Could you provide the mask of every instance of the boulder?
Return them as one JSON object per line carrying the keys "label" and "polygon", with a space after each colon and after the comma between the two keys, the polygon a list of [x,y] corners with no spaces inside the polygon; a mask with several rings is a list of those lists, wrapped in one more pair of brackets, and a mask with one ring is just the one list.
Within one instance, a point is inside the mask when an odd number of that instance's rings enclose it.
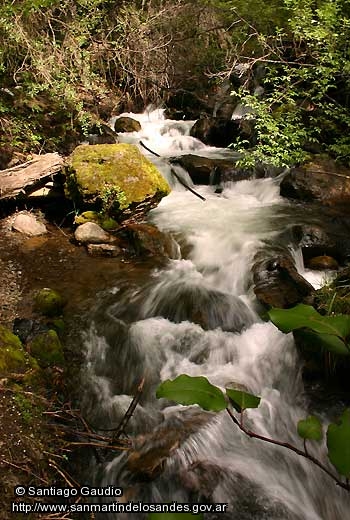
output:
{"label": "boulder", "polygon": [[46,227],[43,223],[39,222],[37,218],[33,213],[22,212],[17,214],[12,225],[12,229],[21,233],[25,234],[29,236],[38,236],[47,233]]}
{"label": "boulder", "polygon": [[339,265],[337,261],[332,257],[327,255],[323,255],[315,257],[314,257],[307,261],[307,267],[313,270],[337,270],[339,269]]}
{"label": "boulder", "polygon": [[236,141],[238,137],[242,137],[248,140],[251,136],[252,130],[249,121],[228,119],[212,117],[208,117],[206,118],[198,119],[191,129],[190,135],[200,140],[206,145],[225,148]]}
{"label": "boulder", "polygon": [[280,251],[261,251],[256,255],[254,264],[252,269],[253,273],[254,288],[254,292],[259,302],[267,307],[290,308],[301,302],[309,303],[314,293],[314,289],[311,284],[300,275],[297,271],[294,261],[288,252]]}
{"label": "boulder", "polygon": [[87,222],[77,227],[74,236],[77,241],[83,244],[96,244],[107,243],[111,241],[111,235],[105,231],[97,224],[93,222]]}
{"label": "boulder", "polygon": [[88,129],[88,133],[87,140],[89,145],[112,144],[118,143],[118,137],[117,133],[113,130],[105,123],[99,122],[94,125]]}
{"label": "boulder", "polygon": [[123,227],[123,234],[127,239],[129,249],[131,246],[131,252],[139,256],[148,255],[171,258],[179,258],[179,249],[177,244],[173,238],[169,234],[162,232],[155,226],[147,224],[130,223]]}
{"label": "boulder", "polygon": [[65,302],[61,295],[56,291],[49,288],[43,288],[35,295],[34,300],[34,307],[36,311],[48,317],[52,317],[61,316]]}
{"label": "boulder", "polygon": [[139,150],[136,145],[122,144],[89,146],[83,145],[78,146],[70,157],[66,180],[67,192],[78,208],[102,210],[111,217],[116,216],[120,217],[127,208],[134,211],[141,204],[147,201],[153,206],[157,204],[163,196],[167,195],[170,191],[169,185],[157,169]]}
{"label": "boulder", "polygon": [[141,124],[136,120],[132,118],[124,116],[117,118],[115,122],[114,127],[115,132],[119,133],[130,132],[137,132],[141,130]]}
{"label": "boulder", "polygon": [[37,367],[36,362],[27,353],[22,346],[21,340],[5,327],[0,325],[0,377],[12,372],[23,372],[28,369]]}
{"label": "boulder", "polygon": [[190,154],[171,159],[172,164],[178,164],[188,172],[192,180],[195,184],[216,185],[227,182],[245,180],[253,178],[259,178],[264,176],[264,172],[260,170],[243,170],[235,166],[235,159],[222,159],[203,157],[196,155]]}
{"label": "boulder", "polygon": [[293,168],[281,183],[281,194],[286,197],[308,201],[318,201],[325,205],[340,208],[346,214],[350,214],[350,170],[338,164],[333,160],[327,157],[321,156],[316,156],[312,161],[299,167]]}

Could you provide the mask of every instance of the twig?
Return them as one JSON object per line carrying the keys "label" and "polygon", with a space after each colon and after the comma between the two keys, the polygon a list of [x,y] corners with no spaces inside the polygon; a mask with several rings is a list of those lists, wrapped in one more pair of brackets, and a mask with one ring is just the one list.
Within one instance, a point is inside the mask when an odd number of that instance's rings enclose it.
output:
{"label": "twig", "polygon": [[139,401],[141,397],[145,381],[143,377],[138,386],[136,393],[131,402],[125,414],[117,428],[115,433],[112,438],[112,443],[119,439],[122,434],[125,433],[125,429],[134,412]]}
{"label": "twig", "polygon": [[49,465],[55,469],[70,487],[75,488],[80,488],[80,484],[72,477],[65,472],[59,467],[56,464],[52,459],[49,459]]}
{"label": "twig", "polygon": [[339,486],[348,491],[350,491],[350,484],[341,482],[330,470],[317,459],[305,451],[303,451],[292,445],[291,444],[266,437],[253,432],[247,429],[243,426],[240,423],[229,408],[226,408],[227,412],[234,423],[238,426],[241,431],[251,438],[255,438],[271,444],[277,445],[284,448],[288,449],[301,456],[309,460],[319,467],[323,471],[329,475],[336,483]]}
{"label": "twig", "polygon": [[[171,172],[181,185],[183,186],[192,193],[203,201],[207,200],[202,196],[185,183],[172,167],[171,168]],[[162,157],[159,154],[153,151],[149,148],[141,141],[140,140],[140,145],[146,149],[148,151],[154,155],[158,157]]]}
{"label": "twig", "polygon": [[5,464],[20,470],[30,475],[44,483],[44,484],[48,485],[48,481],[40,477],[29,470],[20,466],[10,462],[4,459],[2,459],[1,462]]}

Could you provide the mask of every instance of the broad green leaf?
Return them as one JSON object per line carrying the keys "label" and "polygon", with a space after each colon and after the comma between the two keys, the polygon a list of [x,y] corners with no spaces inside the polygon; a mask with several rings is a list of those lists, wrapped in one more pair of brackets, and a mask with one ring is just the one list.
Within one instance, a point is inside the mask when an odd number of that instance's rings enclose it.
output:
{"label": "broad green leaf", "polygon": [[318,441],[322,440],[322,425],[320,421],[317,417],[313,416],[309,416],[307,419],[298,421],[297,430],[300,437],[304,439],[308,439]]}
{"label": "broad green leaf", "polygon": [[298,335],[306,340],[311,343],[315,343],[319,349],[320,345],[321,346],[330,352],[338,355],[349,356],[350,354],[350,349],[339,337],[327,334],[321,334],[308,330],[303,330],[297,331]]}
{"label": "broad green leaf", "polygon": [[248,408],[257,408],[260,403],[260,397],[254,395],[246,392],[233,389],[226,388],[226,392],[232,403],[232,404],[237,411],[240,412]]}
{"label": "broad green leaf", "polygon": [[281,331],[287,333],[300,328],[305,327],[309,328],[318,333],[334,335],[345,339],[350,333],[350,316],[346,315],[330,316],[322,316],[312,307],[304,304],[300,304],[290,309],[280,309],[274,308],[267,312],[271,320]]}
{"label": "broad green leaf", "polygon": [[348,478],[350,478],[350,409],[346,409],[342,416],[339,424],[330,424],[327,431],[327,437],[328,457],[337,470],[339,474],[343,475]]}
{"label": "broad green leaf", "polygon": [[203,520],[203,514],[201,513],[194,515],[190,513],[181,513],[169,512],[167,513],[151,513],[147,516],[147,520],[199,520]]}
{"label": "broad green leaf", "polygon": [[223,392],[217,387],[209,383],[209,381],[204,377],[194,377],[183,374],[172,380],[165,380],[158,388],[156,394],[157,398],[166,398],[168,399],[184,405],[188,405],[197,404],[206,410],[213,411],[220,411],[226,408],[227,404]]}

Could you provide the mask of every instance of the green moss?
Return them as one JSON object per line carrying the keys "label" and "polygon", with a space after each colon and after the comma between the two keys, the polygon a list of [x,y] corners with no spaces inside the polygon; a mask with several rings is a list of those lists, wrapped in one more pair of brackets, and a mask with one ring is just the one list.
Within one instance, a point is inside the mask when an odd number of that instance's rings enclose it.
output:
{"label": "green moss", "polygon": [[35,295],[34,302],[35,306],[35,310],[46,316],[51,317],[55,317],[61,315],[63,310],[64,304],[65,303],[62,297],[58,292],[53,290],[49,288],[44,288]]}
{"label": "green moss", "polygon": [[36,358],[40,366],[40,367],[44,368],[50,366],[58,365],[62,365],[64,361],[63,349],[57,334],[55,330],[50,330],[36,336],[29,344],[29,348],[32,356]]}
{"label": "green moss", "polygon": [[67,173],[67,188],[70,196],[78,204],[100,201],[101,204],[110,205],[114,202],[123,210],[133,203],[141,202],[150,197],[155,197],[161,198],[169,193],[170,189],[168,184],[154,165],[140,152],[136,146],[128,144],[91,145],[81,145],[76,148],[70,158],[70,166]]}
{"label": "green moss", "polygon": [[22,346],[21,342],[18,337],[14,335],[11,331],[0,325],[0,375],[8,374],[15,371],[22,372],[30,368],[35,368],[37,364],[27,353]]}
{"label": "green moss", "polygon": [[116,220],[112,218],[105,214],[94,211],[86,211],[81,214],[75,217],[74,224],[80,225],[88,222],[92,222],[96,223],[106,231],[118,229],[119,225]]}

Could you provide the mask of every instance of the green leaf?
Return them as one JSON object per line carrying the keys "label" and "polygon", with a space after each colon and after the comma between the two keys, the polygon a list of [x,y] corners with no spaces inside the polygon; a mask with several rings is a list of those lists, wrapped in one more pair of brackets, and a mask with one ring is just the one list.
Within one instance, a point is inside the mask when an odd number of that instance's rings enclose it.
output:
{"label": "green leaf", "polygon": [[298,421],[297,430],[300,437],[304,439],[308,439],[318,441],[322,440],[322,425],[320,421],[317,417],[313,416],[309,416],[307,419]]}
{"label": "green leaf", "polygon": [[194,515],[190,513],[181,513],[170,512],[166,513],[151,513],[147,516],[147,520],[194,520],[194,516],[196,520],[201,520],[203,519],[203,515],[202,513]]}
{"label": "green leaf", "polygon": [[157,398],[165,398],[184,405],[188,405],[197,404],[205,410],[212,411],[220,411],[226,408],[227,404],[223,392],[217,387],[209,383],[209,381],[204,377],[194,377],[183,374],[172,380],[165,380],[158,388],[156,394]]}
{"label": "green leaf", "polygon": [[319,334],[315,332],[308,330],[298,331],[298,335],[306,340],[306,341],[317,345],[318,349],[321,346],[330,352],[338,355],[349,356],[350,354],[350,349],[341,339],[336,336],[331,335],[327,334]]}
{"label": "green leaf", "polygon": [[327,438],[328,456],[331,462],[340,474],[350,479],[350,409],[346,409],[342,416],[339,424],[330,424],[327,433]]}
{"label": "green leaf", "polygon": [[240,412],[248,408],[257,408],[260,403],[260,397],[254,395],[246,392],[233,389],[226,388],[226,392],[235,409]]}
{"label": "green leaf", "polygon": [[287,333],[299,328],[305,327],[309,328],[318,333],[334,335],[345,339],[350,333],[350,316],[346,315],[332,316],[322,316],[311,306],[300,304],[290,309],[281,309],[273,308],[268,313],[271,320],[281,331]]}

